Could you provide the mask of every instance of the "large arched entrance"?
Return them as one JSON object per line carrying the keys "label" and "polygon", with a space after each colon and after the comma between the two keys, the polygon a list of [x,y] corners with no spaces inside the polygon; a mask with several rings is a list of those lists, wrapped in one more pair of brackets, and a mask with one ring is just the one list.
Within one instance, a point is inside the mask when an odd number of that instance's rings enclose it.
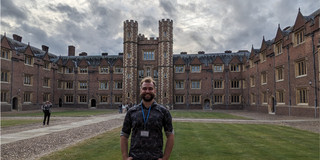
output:
{"label": "large arched entrance", "polygon": [[62,107],[62,104],[63,102],[61,98],[59,98],[59,107]]}
{"label": "large arched entrance", "polygon": [[210,100],[209,99],[205,99],[204,102],[204,106],[202,107],[206,110],[210,110],[211,109],[210,106]]}
{"label": "large arched entrance", "polygon": [[96,107],[96,101],[97,100],[93,99],[91,101],[91,107]]}
{"label": "large arched entrance", "polygon": [[15,96],[12,100],[12,110],[18,110],[18,98],[16,97]]}

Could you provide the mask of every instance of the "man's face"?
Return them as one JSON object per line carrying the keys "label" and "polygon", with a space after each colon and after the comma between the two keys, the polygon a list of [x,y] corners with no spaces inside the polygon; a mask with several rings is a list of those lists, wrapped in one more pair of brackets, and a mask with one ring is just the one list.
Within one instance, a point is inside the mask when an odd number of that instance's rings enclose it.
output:
{"label": "man's face", "polygon": [[140,96],[144,101],[149,102],[153,100],[155,96],[156,91],[155,90],[153,83],[149,83],[145,82],[141,85],[140,92]]}

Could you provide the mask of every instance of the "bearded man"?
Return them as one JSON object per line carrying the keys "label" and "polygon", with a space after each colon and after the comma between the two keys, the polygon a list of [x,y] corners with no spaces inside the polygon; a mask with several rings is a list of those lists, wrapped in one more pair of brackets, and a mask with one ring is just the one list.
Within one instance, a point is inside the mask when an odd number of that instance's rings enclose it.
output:
{"label": "bearded man", "polygon": [[[127,113],[124,121],[122,130],[120,136],[120,141],[122,156],[123,160],[168,160],[172,151],[174,143],[174,135],[172,123],[172,118],[170,112],[166,108],[161,105],[157,104],[154,99],[156,92],[155,85],[156,87],[155,81],[150,77],[145,77],[141,82],[140,92],[140,96],[142,99],[141,103],[131,108]],[[164,153],[163,152],[163,140],[162,129],[164,129],[167,138]],[[129,154],[128,153],[128,140],[131,133],[131,142]]]}

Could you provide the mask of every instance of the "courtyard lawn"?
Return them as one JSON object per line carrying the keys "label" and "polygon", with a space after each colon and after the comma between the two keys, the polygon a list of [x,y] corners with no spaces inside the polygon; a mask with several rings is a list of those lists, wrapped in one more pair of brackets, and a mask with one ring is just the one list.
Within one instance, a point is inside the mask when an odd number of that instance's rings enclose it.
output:
{"label": "courtyard lawn", "polygon": [[211,119],[248,119],[248,118],[237,116],[232,115],[230,114],[218,112],[210,111],[197,111],[187,110],[189,111],[181,110],[170,110],[170,112],[173,118],[188,118]]}
{"label": "courtyard lawn", "polygon": [[22,119],[10,120],[12,119],[8,120],[3,120],[2,118],[1,123],[1,128],[12,126],[23,125],[27,124],[40,123],[42,122],[42,120],[26,119]]}
{"label": "courtyard lawn", "polygon": [[[55,109],[53,109],[51,115],[53,117],[60,117],[58,116],[65,117],[85,117],[98,115],[107,114],[117,113],[118,112],[117,110],[105,109],[87,109],[65,110],[59,110],[55,111]],[[1,116],[6,117],[42,117],[43,115],[43,114],[42,110],[38,110],[36,111],[32,111],[14,112],[3,112],[2,111]]]}
{"label": "courtyard lawn", "polygon": [[[274,125],[250,124],[227,124],[174,122],[175,134],[175,144],[170,160],[222,160],[273,160],[300,159],[319,160],[319,134],[287,127]],[[121,158],[119,139],[120,128],[118,128],[77,144],[68,148],[51,154],[41,158],[41,160],[62,160],[66,159],[73,160],[79,159],[94,160],[102,160],[106,159],[115,160],[120,160]]]}

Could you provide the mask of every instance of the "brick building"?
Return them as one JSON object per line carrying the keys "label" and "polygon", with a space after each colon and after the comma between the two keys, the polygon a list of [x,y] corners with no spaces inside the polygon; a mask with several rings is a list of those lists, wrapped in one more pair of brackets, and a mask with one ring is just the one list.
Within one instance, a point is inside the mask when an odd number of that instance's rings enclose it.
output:
{"label": "brick building", "polygon": [[173,20],[159,20],[159,37],[146,38],[143,34],[138,34],[138,21],[124,21],[123,52],[116,55],[109,55],[105,53],[95,56],[89,56],[84,51],[75,56],[75,46],[69,46],[68,56],[59,56],[49,53],[49,47],[43,45],[41,49],[22,42],[22,37],[14,34],[12,38],[1,36],[1,111],[38,109],[42,101],[51,100],[55,106],[88,108],[92,107],[101,108],[115,108],[121,103],[139,103],[139,82],[143,77],[150,76],[157,81],[157,102],[173,109],[245,109],[274,114],[315,116],[319,114],[318,105],[320,60],[318,55],[319,47],[319,29],[320,9],[308,16],[303,16],[299,11],[294,25],[283,29],[279,27],[274,39],[270,40],[263,39],[260,48],[256,49],[252,46],[251,52],[242,49],[237,52],[227,51],[223,53],[207,53],[200,51],[196,54],[188,54],[184,52],[173,54]]}

